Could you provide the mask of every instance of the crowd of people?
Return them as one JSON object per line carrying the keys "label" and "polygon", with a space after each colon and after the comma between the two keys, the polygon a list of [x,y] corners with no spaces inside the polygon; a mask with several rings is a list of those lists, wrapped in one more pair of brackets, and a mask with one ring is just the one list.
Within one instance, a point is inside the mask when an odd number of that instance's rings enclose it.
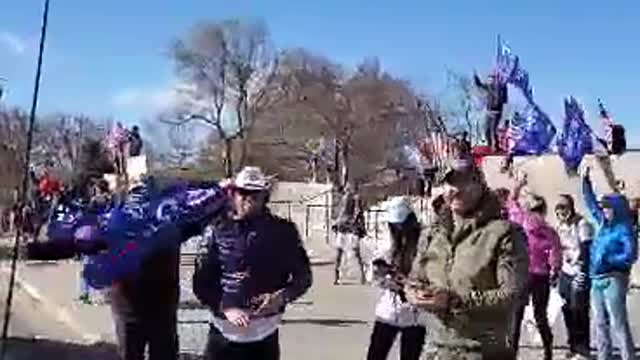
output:
{"label": "crowd of people", "polygon": [[[612,336],[616,340],[623,360],[636,359],[626,303],[631,268],[637,259],[636,221],[628,200],[620,191],[596,197],[588,168],[582,174],[581,194],[588,213],[583,217],[576,209],[576,198],[561,193],[553,207],[555,226],[548,222],[549,201],[528,186],[526,176],[518,176],[512,189],[490,189],[479,166],[466,150],[440,164],[424,193],[429,205],[429,216],[419,216],[406,197],[393,197],[385,203],[385,218],[390,246],[377,252],[371,264],[374,285],[381,287],[366,357],[370,360],[386,360],[399,334],[401,360],[435,359],[468,360],[516,360],[525,307],[531,302],[534,319],[542,339],[544,360],[553,359],[553,335],[547,312],[550,295],[555,286],[563,300],[562,311],[568,337],[569,359],[587,359],[590,355],[590,319],[594,318],[597,360],[609,360],[612,352]],[[222,186],[230,198],[229,210],[205,226],[158,234],[179,239],[176,244],[201,233],[205,251],[198,257],[193,283],[194,294],[211,312],[210,332],[204,354],[208,360],[280,359],[279,330],[287,305],[307,293],[313,281],[309,258],[295,224],[269,212],[271,181],[258,167],[246,167]],[[173,247],[148,255],[137,273],[114,282],[108,294],[121,356],[125,360],[143,360],[147,346],[150,360],[178,358],[177,314],[179,297],[179,247]],[[364,285],[368,267],[359,249],[366,234],[365,207],[355,183],[346,185],[333,229],[336,234],[335,285],[341,284],[341,264],[346,251],[354,253]],[[87,184],[89,208],[97,209],[112,206],[113,199],[106,181],[98,179]],[[46,199],[58,197],[63,187],[46,173],[38,179],[37,191]],[[83,283],[79,298],[89,301],[89,288]],[[78,233],[74,236],[91,238],[91,234]]]}
{"label": "crowd of people", "polygon": [[520,176],[511,189],[490,190],[481,173],[471,159],[461,158],[452,162],[441,178],[439,190],[431,197],[433,217],[424,224],[416,225],[415,213],[407,201],[394,198],[387,203],[387,219],[392,248],[373,262],[375,281],[383,290],[375,311],[375,321],[367,356],[369,360],[386,359],[397,332],[401,334],[400,358],[404,360],[435,359],[517,359],[524,309],[530,302],[543,345],[543,360],[553,359],[553,334],[548,319],[547,309],[552,288],[556,287],[563,300],[562,311],[568,339],[568,359],[590,359],[590,317],[594,317],[596,353],[597,360],[609,360],[612,355],[612,336],[617,341],[622,360],[635,359],[635,349],[629,323],[626,300],[631,269],[637,258],[636,224],[627,198],[618,192],[597,197],[594,192],[588,167],[582,176],[582,200],[589,213],[584,217],[577,212],[574,197],[562,193],[553,208],[557,226],[547,223],[548,201],[527,186],[526,176]]}
{"label": "crowd of people", "polygon": [[[553,359],[553,332],[546,316],[550,293],[556,286],[563,300],[562,311],[568,337],[568,359],[590,359],[590,317],[594,317],[597,360],[609,360],[612,353],[612,336],[616,340],[623,360],[635,359],[626,303],[630,272],[638,254],[635,227],[628,200],[620,193],[595,196],[588,169],[583,175],[581,192],[588,214],[584,217],[577,212],[574,197],[561,193],[553,208],[557,225],[547,222],[548,201],[528,187],[526,177],[521,176],[510,190],[491,190],[473,159],[462,156],[452,160],[437,177],[436,186],[429,200],[430,216],[422,220],[405,197],[393,197],[384,204],[390,246],[377,252],[372,263],[374,284],[382,289],[375,310],[374,322],[366,357],[370,360],[386,360],[399,334],[401,360],[435,359],[470,360],[517,359],[524,308],[531,302],[535,321],[542,338],[544,360]],[[287,305],[304,295],[313,283],[309,259],[295,225],[268,211],[271,181],[259,168],[247,167],[223,186],[231,198],[230,211],[202,228],[162,235],[188,238],[201,233],[205,250],[198,259],[193,280],[194,294],[211,312],[210,332],[205,350],[206,359],[280,359],[279,330]],[[148,345],[151,360],[176,358],[178,350],[177,328],[179,248],[150,255],[137,275],[114,283],[109,295],[122,359],[142,359]],[[349,186],[334,227],[338,240],[335,284],[340,282],[339,262],[346,251],[359,250],[364,235],[362,205],[355,186]],[[361,256],[355,256],[363,275],[367,266]]]}

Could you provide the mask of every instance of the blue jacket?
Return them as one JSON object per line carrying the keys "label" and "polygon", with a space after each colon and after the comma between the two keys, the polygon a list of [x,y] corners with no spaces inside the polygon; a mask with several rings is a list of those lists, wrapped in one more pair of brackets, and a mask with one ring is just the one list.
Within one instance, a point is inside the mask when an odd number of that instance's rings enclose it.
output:
{"label": "blue jacket", "polygon": [[590,249],[590,277],[597,277],[615,272],[628,273],[637,258],[637,240],[633,230],[633,223],[628,202],[624,196],[619,194],[604,195],[603,200],[611,204],[614,210],[614,221],[607,221],[604,217],[603,211],[599,205],[590,179],[586,176],[582,182],[582,188],[585,204],[596,227],[596,233]]}
{"label": "blue jacket", "polygon": [[312,284],[312,275],[309,260],[295,225],[288,221],[267,213],[251,220],[235,220],[223,216],[205,230],[205,238],[207,245],[207,252],[198,265],[194,277],[194,292],[200,301],[213,309],[214,313],[220,314],[221,309],[235,307],[247,309],[251,308],[251,300],[259,295],[284,289],[286,303],[292,302],[304,294]]}

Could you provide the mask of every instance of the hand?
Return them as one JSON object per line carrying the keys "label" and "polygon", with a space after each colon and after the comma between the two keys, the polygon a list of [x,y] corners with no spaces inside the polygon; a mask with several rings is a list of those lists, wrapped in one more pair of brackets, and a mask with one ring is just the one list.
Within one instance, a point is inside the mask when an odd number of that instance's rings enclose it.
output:
{"label": "hand", "polygon": [[405,291],[408,301],[414,305],[429,312],[440,313],[446,313],[450,308],[452,303],[458,302],[459,298],[454,294],[449,291],[442,289],[424,289],[407,288]]}
{"label": "hand", "polygon": [[575,276],[573,280],[572,285],[575,289],[581,290],[585,288],[586,283],[587,279],[586,274],[582,273],[580,273]]}
{"label": "hand", "polygon": [[249,315],[243,310],[239,308],[229,308],[223,310],[224,315],[230,322],[236,326],[241,327],[247,327],[250,322]]}
{"label": "hand", "polygon": [[558,286],[559,276],[557,273],[552,273],[549,280],[550,282],[550,287],[554,287]]}
{"label": "hand", "polygon": [[528,176],[526,172],[520,171],[517,175],[517,184],[519,187],[523,187],[527,185],[528,181]]}
{"label": "hand", "polygon": [[269,293],[260,295],[259,297],[262,298],[262,301],[258,308],[254,312],[254,314],[273,313],[278,312],[286,303],[284,295],[284,288],[273,293]]}

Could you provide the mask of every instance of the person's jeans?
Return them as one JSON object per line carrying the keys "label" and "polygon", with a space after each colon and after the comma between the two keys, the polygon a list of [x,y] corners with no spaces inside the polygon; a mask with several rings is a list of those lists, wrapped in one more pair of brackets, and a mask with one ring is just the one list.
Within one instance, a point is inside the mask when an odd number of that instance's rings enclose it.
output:
{"label": "person's jeans", "polygon": [[386,360],[398,333],[401,333],[400,346],[400,360],[419,360],[425,340],[426,329],[422,326],[415,326],[402,328],[376,321],[374,325],[367,354],[367,360]]}
{"label": "person's jeans", "polygon": [[122,300],[112,297],[111,306],[116,335],[118,342],[120,359],[125,360],[144,360],[145,350],[148,345],[149,360],[177,360],[179,349],[177,329],[177,309],[170,307],[154,307],[152,298],[149,302],[149,308],[144,310],[136,309]]}
{"label": "person's jeans", "polygon": [[543,343],[545,354],[545,359],[550,359],[553,342],[553,335],[548,321],[547,310],[550,293],[550,280],[548,275],[529,274],[528,284],[525,292],[518,301],[518,305],[515,312],[512,327],[511,345],[517,353],[519,345],[521,326],[525,309],[531,297],[535,321]]}
{"label": "person's jeans", "polygon": [[[83,275],[83,269],[79,273],[79,277],[80,297],[89,297],[91,294],[91,290],[89,286],[87,281]],[[89,260],[89,256],[82,256],[82,263],[83,267],[87,264]]]}
{"label": "person's jeans", "polygon": [[233,342],[225,338],[215,326],[210,325],[209,337],[205,352],[205,360],[280,360],[279,332],[277,331],[260,341],[245,343]]}
{"label": "person's jeans", "polygon": [[489,110],[486,116],[484,132],[486,141],[488,146],[495,150],[499,150],[498,127],[500,123],[502,116],[502,111],[497,111]]}
{"label": "person's jeans", "polygon": [[610,360],[612,351],[611,331],[619,344],[621,360],[630,360],[635,359],[635,354],[634,343],[630,328],[626,301],[629,283],[629,275],[617,273],[592,280],[591,295],[591,304],[595,319],[597,360]]}
{"label": "person's jeans", "polygon": [[589,309],[589,286],[588,282],[583,288],[577,288],[574,283],[575,276],[562,273],[559,280],[559,292],[565,303],[562,307],[562,311],[568,338],[568,345],[571,353],[577,353],[583,355],[590,355],[590,332]]}

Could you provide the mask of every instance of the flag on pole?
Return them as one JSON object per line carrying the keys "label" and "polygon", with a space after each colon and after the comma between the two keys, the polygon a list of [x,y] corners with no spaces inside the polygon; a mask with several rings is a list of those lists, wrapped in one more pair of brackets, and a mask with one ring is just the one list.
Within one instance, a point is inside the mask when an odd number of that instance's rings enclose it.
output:
{"label": "flag on pole", "polygon": [[548,116],[535,103],[531,103],[527,105],[523,114],[516,113],[508,130],[507,135],[509,146],[509,153],[513,155],[540,155],[548,151],[552,141],[556,133],[556,129]]}
{"label": "flag on pole", "polygon": [[563,160],[567,169],[572,172],[576,171],[585,155],[593,152],[593,146],[592,131],[585,121],[584,111],[581,104],[573,97],[569,97],[564,100],[565,114],[564,124],[562,132],[557,140],[558,152],[560,156]]}
{"label": "flag on pole", "polygon": [[533,94],[533,90],[530,84],[528,71],[521,66],[519,57],[514,54],[509,44],[498,35],[498,46],[496,64],[496,75],[500,81],[506,84],[511,84],[520,89],[528,101],[532,102]]}

